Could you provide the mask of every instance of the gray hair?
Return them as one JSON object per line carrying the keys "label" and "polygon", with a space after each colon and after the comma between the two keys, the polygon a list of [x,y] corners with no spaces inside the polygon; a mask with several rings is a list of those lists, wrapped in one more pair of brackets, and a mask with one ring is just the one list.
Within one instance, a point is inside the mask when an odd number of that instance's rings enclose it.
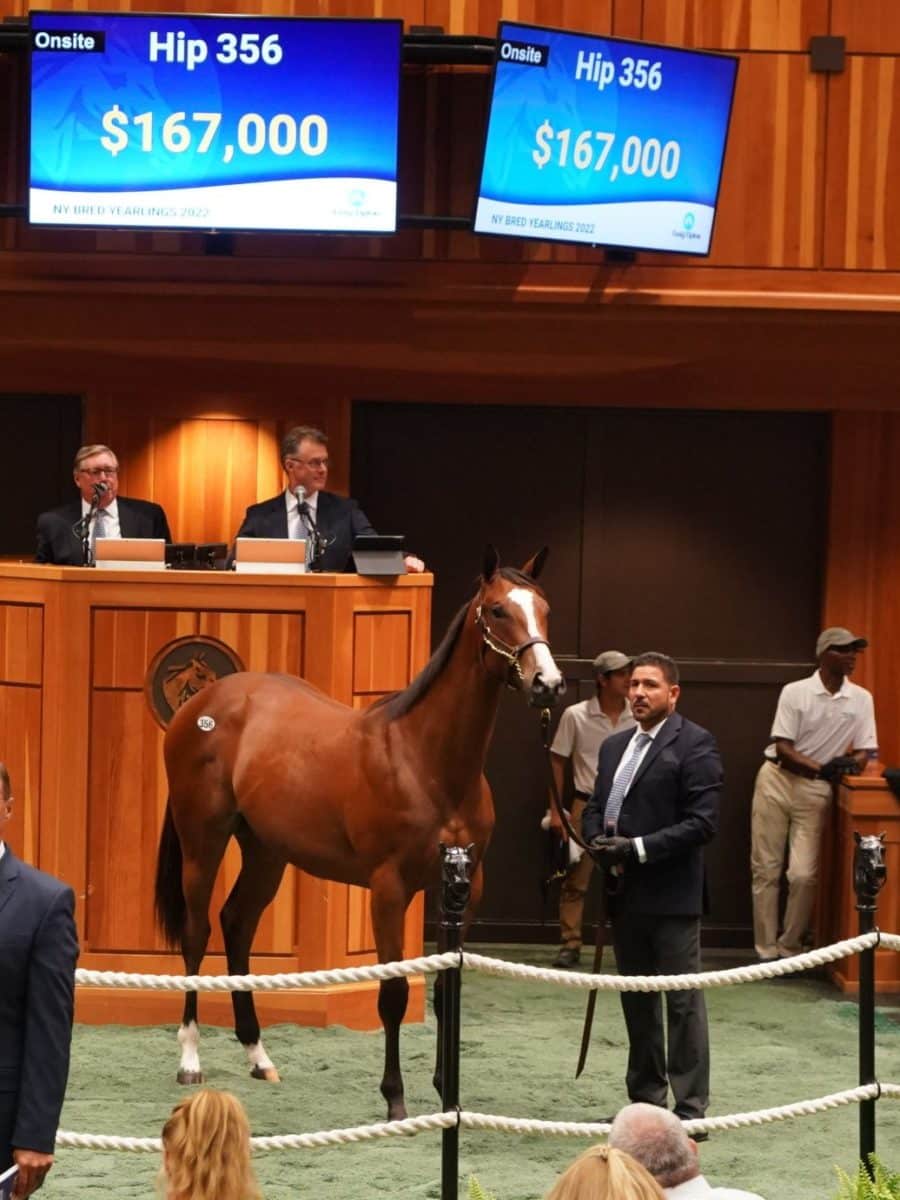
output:
{"label": "gray hair", "polygon": [[281,443],[281,459],[296,454],[302,441],[307,440],[325,446],[328,442],[328,437],[324,432],[314,427],[301,425],[292,428],[283,436]]}
{"label": "gray hair", "polygon": [[118,460],[113,450],[105,444],[88,444],[80,447],[76,453],[73,465],[73,471],[80,471],[81,465],[85,460],[101,453],[107,453],[115,460],[118,467]]}
{"label": "gray hair", "polygon": [[633,1103],[621,1109],[614,1119],[608,1138],[608,1145],[624,1151],[639,1161],[654,1177],[662,1188],[673,1188],[699,1174],[699,1161],[680,1120],[676,1115],[663,1107],[642,1103]]}

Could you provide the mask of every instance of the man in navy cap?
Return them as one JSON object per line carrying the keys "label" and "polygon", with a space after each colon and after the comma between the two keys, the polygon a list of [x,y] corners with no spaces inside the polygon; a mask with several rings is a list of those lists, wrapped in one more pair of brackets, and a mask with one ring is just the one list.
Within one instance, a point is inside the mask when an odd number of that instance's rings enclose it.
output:
{"label": "man in navy cap", "polygon": [[[781,691],[764,761],[757,775],[752,804],[752,845],[751,858],[755,949],[761,962],[801,953],[815,898],[821,835],[832,796],[834,782],[845,769],[860,770],[878,744],[871,693],[849,681],[859,654],[869,643],[844,627],[829,627],[820,634],[816,644],[817,669],[812,676],[787,684]],[[789,848],[787,875],[788,897],[782,932],[778,933],[779,892],[786,844]]]}

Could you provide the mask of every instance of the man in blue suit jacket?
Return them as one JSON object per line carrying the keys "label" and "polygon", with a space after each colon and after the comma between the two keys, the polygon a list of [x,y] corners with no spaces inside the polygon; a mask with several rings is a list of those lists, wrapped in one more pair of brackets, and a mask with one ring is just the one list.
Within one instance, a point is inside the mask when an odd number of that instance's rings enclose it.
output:
{"label": "man in blue suit jacket", "polygon": [[52,1164],[56,1133],[67,1082],[74,1000],[74,974],[78,951],[72,890],[54,878],[19,861],[1,838],[13,808],[8,769],[0,762],[0,1173],[15,1162],[20,1169],[14,1196],[25,1197],[39,1187]]}
{"label": "man in blue suit jacket", "polygon": [[[325,491],[329,463],[326,435],[320,430],[307,426],[297,426],[288,431],[281,443],[281,461],[288,482],[285,491],[274,497],[248,507],[236,537],[283,538],[308,538],[317,529],[325,547],[314,568],[326,572],[342,572],[352,570],[351,557],[354,540],[359,534],[372,535],[376,532],[356,501]],[[407,572],[424,571],[424,562],[413,556],[405,556]],[[305,511],[300,509],[296,492],[303,487]]]}
{"label": "man in blue suit jacket", "polygon": [[[634,659],[629,697],[638,728],[607,738],[600,750],[596,786],[583,814],[583,836],[593,847],[597,862],[609,871],[613,943],[620,974],[680,974],[700,971],[700,918],[706,906],[703,847],[716,833],[723,770],[717,745],[711,733],[674,712],[679,693],[677,664],[667,656],[649,652]],[[668,1048],[663,1027],[661,993],[620,993],[629,1039],[629,1054],[626,1081],[629,1100],[666,1106],[671,1086],[677,1115],[685,1120],[703,1117],[709,1100],[709,1047],[705,1002],[701,991],[666,992]]]}

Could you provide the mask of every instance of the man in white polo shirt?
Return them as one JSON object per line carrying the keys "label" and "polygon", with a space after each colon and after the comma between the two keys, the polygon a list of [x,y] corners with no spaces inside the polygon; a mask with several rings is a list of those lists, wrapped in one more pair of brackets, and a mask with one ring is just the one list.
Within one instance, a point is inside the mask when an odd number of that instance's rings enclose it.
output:
{"label": "man in white polo shirt", "polygon": [[[583,810],[593,791],[600,747],[607,737],[614,733],[633,728],[635,724],[628,701],[631,659],[621,652],[613,650],[600,653],[593,662],[597,694],[587,700],[570,706],[564,710],[551,749],[551,763],[558,794],[562,795],[566,759],[572,758],[574,790],[571,812],[571,823],[576,832],[580,833]],[[561,945],[553,966],[560,969],[578,966],[581,954],[583,909],[594,866],[592,858],[583,853],[570,867],[563,882],[560,895],[560,929]],[[562,836],[563,832],[557,809],[550,799],[551,827]]]}
{"label": "man in white polo shirt", "polygon": [[[859,652],[867,646],[867,640],[842,627],[831,627],[821,632],[816,645],[818,668],[811,677],[787,684],[781,692],[763,764],[758,773],[753,796],[751,857],[755,951],[762,962],[800,953],[815,899],[821,835],[831,798],[835,773],[842,765],[833,761],[851,755],[860,770],[877,744],[873,699],[868,691],[848,681]],[[788,897],[782,932],[778,937],[778,908],[780,884],[786,844],[789,848],[787,875]]]}

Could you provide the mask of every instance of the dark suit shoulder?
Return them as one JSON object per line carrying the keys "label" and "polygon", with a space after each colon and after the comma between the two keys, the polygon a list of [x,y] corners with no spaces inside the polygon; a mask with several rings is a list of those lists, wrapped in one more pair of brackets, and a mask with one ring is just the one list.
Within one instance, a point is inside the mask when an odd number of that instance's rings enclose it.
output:
{"label": "dark suit shoulder", "polygon": [[34,897],[42,897],[48,903],[68,893],[74,894],[71,887],[52,875],[24,862],[11,853],[8,846],[0,863],[0,869],[5,869],[9,876],[18,877],[21,884],[25,886]]}
{"label": "dark suit shoulder", "polygon": [[246,510],[245,518],[257,515],[266,515],[271,512],[278,511],[279,507],[285,508],[284,492],[265,500],[249,505]]}

